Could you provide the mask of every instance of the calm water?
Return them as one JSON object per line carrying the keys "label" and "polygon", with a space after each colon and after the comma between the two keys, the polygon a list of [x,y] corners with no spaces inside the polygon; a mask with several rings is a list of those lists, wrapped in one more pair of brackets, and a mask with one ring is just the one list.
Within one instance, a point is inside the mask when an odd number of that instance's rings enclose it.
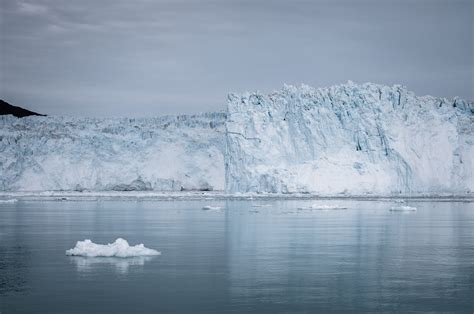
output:
{"label": "calm water", "polygon": [[[397,312],[420,311],[454,311],[470,313],[474,311],[474,203],[422,202],[408,204],[419,209],[412,213],[390,212],[389,208],[395,204],[389,202],[335,201],[320,203],[346,205],[348,210],[328,211],[296,210],[315,202],[301,201],[177,201],[138,202],[128,201],[78,202],[20,202],[12,204],[0,204],[0,313],[98,313],[106,311],[116,313],[154,312],[213,313],[266,313],[303,313],[335,311],[388,311]],[[65,250],[74,247],[76,241],[88,238],[97,243],[112,243],[118,237],[123,237],[132,244],[143,243],[162,252],[161,256],[149,258],[86,258],[65,256]],[[202,211],[204,205],[223,206],[223,211]],[[252,207],[256,204],[269,204],[269,207]]]}

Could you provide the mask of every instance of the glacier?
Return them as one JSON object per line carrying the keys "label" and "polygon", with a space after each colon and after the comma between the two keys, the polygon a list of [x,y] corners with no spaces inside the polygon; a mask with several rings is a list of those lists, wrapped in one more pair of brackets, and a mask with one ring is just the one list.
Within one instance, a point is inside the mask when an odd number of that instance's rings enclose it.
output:
{"label": "glacier", "polygon": [[266,95],[258,92],[229,95],[226,125],[227,135],[227,150],[225,158],[226,191],[230,193],[241,192],[292,193],[310,193],[320,195],[427,195],[449,194],[464,195],[474,192],[474,104],[457,98],[451,100],[427,96],[419,97],[402,86],[387,86],[368,83],[359,85],[349,81],[347,84],[317,89],[304,85],[297,87],[286,85],[282,90]]}
{"label": "glacier", "polygon": [[304,85],[297,87],[288,85],[267,95],[258,92],[228,95],[227,110],[223,112],[142,118],[112,118],[108,119],[34,116],[19,118],[11,116],[0,116],[0,192],[40,191],[115,192],[224,191],[225,195],[238,195],[244,193],[337,196],[378,195],[382,196],[411,195],[472,195],[474,188],[474,103],[457,98],[450,99],[427,96],[420,97],[400,85],[388,86],[369,83],[359,84],[349,83],[325,88],[314,88]]}
{"label": "glacier", "polygon": [[0,116],[0,191],[39,191],[52,190],[75,191],[171,191],[194,190],[220,190],[224,189],[225,113],[206,113],[195,115],[165,116],[154,118],[126,119],[128,118],[100,119],[61,117],[32,117],[16,118],[12,116]]}

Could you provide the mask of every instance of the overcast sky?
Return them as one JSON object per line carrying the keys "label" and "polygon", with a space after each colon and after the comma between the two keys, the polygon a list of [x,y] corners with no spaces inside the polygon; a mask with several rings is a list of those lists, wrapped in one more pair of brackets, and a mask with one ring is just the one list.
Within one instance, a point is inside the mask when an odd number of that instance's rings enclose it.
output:
{"label": "overcast sky", "polygon": [[85,0],[77,1],[55,0],[37,0],[25,1],[1,0],[1,68],[0,97],[13,104],[51,115],[108,116],[144,116],[175,113],[191,113],[224,109],[227,93],[259,90],[265,93],[281,88],[284,83],[299,85],[303,83],[318,87],[343,83],[347,81],[405,85],[418,94],[474,99],[474,40],[473,36],[474,0],[403,0],[287,1],[163,0]]}

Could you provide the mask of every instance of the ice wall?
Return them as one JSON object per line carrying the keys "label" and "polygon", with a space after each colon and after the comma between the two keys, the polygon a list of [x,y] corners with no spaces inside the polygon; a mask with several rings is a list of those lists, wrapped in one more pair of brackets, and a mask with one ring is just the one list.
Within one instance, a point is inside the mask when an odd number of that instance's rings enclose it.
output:
{"label": "ice wall", "polygon": [[224,190],[224,185],[225,113],[209,113],[198,115],[168,116],[155,118],[135,119],[97,119],[54,117],[28,117],[19,119],[12,116],[0,116],[0,190],[7,191],[68,190],[161,190]]}
{"label": "ice wall", "polygon": [[268,95],[258,93],[230,94],[228,98],[228,115],[226,125],[227,152],[225,156],[226,188],[227,192],[265,192],[286,193],[297,192],[329,195],[342,194],[376,194],[380,195],[397,194],[465,194],[474,192],[474,104],[458,99],[450,100],[428,96],[418,97],[403,87],[369,84],[357,85],[351,82],[343,85],[317,89],[306,86],[296,87],[286,86],[281,90]]}

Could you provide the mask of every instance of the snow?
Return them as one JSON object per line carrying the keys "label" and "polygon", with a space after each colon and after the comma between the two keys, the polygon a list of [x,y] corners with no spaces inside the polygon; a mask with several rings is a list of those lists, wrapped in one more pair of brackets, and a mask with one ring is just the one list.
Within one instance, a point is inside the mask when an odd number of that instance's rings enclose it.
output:
{"label": "snow", "polygon": [[225,156],[226,192],[291,193],[309,193],[321,195],[436,195],[445,193],[457,195],[465,195],[474,192],[474,104],[458,99],[449,100],[427,96],[418,97],[404,87],[367,84],[359,85],[350,83],[317,90],[308,86],[285,86],[282,90],[266,95],[257,92],[229,95],[226,127],[227,152]]}
{"label": "snow", "polygon": [[153,249],[146,248],[143,244],[139,244],[134,246],[130,246],[127,241],[119,237],[114,243],[105,245],[97,244],[87,239],[83,241],[78,241],[75,247],[66,251],[66,255],[73,256],[98,257],[126,257],[149,256],[160,255],[161,253]]}
{"label": "snow", "polygon": [[416,207],[406,206],[395,206],[390,208],[390,211],[416,211],[417,209]]}
{"label": "snow", "polygon": [[48,190],[79,191],[164,191],[197,190],[224,190],[224,158],[225,144],[224,129],[225,113],[207,113],[196,115],[168,116],[138,119],[99,119],[60,117],[28,117],[19,119],[12,116],[0,116],[0,191],[43,191]]}

